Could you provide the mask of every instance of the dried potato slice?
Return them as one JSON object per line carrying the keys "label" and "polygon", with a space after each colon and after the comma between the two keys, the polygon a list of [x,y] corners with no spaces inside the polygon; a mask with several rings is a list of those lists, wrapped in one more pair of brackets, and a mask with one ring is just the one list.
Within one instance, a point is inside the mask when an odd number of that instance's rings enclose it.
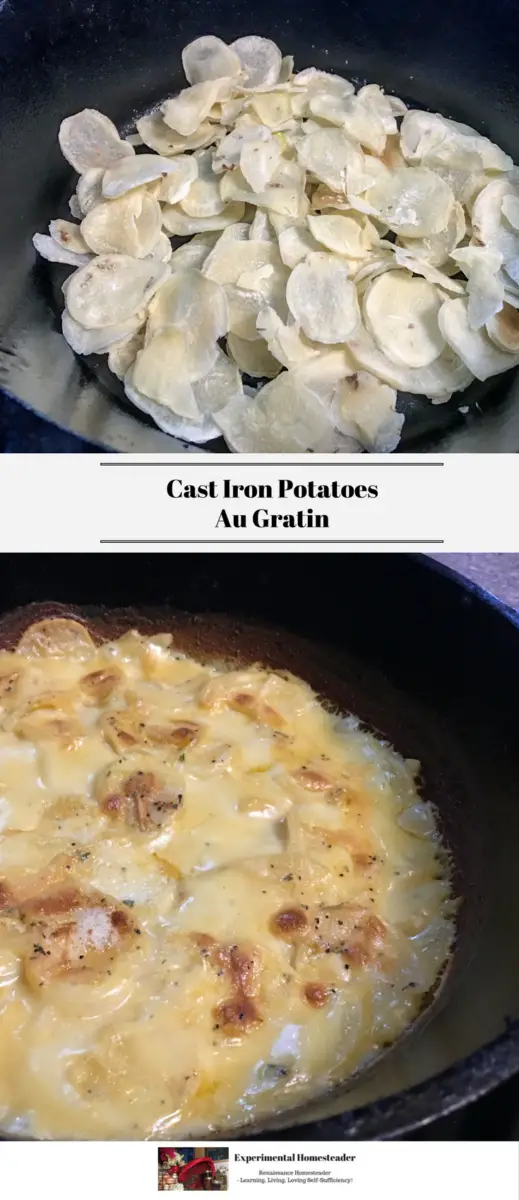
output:
{"label": "dried potato slice", "polygon": [[203,276],[198,270],[186,268],[173,273],[157,291],[149,305],[147,332],[151,338],[157,331],[167,328],[173,328],[186,334],[194,342],[215,343],[228,332],[228,311],[225,293],[218,283]]}
{"label": "dried potato slice", "polygon": [[240,59],[237,53],[219,38],[213,35],[206,35],[194,40],[185,47],[182,52],[182,63],[187,80],[191,84],[220,79],[226,76],[230,78],[239,76],[242,68]]}
{"label": "dried potato slice", "polygon": [[241,371],[253,378],[274,378],[281,369],[281,363],[275,359],[262,339],[251,341],[243,339],[230,332],[227,339],[227,347],[235,362]]}
{"label": "dried potato slice", "polygon": [[210,370],[216,359],[216,345],[201,345],[198,337],[191,346],[185,333],[171,327],[158,329],[137,354],[132,370],[132,377],[135,388],[145,396],[169,408],[179,416],[195,422],[200,415],[191,384],[194,380],[201,378]]}
{"label": "dried potato slice", "polygon": [[253,221],[248,229],[248,236],[250,241],[263,241],[275,243],[275,234],[267,213],[257,208]]}
{"label": "dried potato slice", "polygon": [[194,155],[180,155],[177,157],[173,157],[169,160],[172,166],[171,172],[163,178],[157,197],[160,202],[174,205],[185,199],[189,192],[191,186],[198,176],[198,164]]}
{"label": "dried potato slice", "polygon": [[288,281],[286,294],[288,306],[293,316],[309,339],[327,344],[339,343],[352,335],[360,319],[355,288],[348,277],[348,266],[336,257],[323,253],[314,253],[295,267]]}
{"label": "dried potato slice", "polygon": [[244,145],[249,141],[256,143],[263,141],[269,142],[271,138],[270,131],[264,126],[255,122],[250,123],[241,122],[236,127],[228,132],[221,140],[215,150],[213,164],[213,170],[217,173],[221,173],[224,169],[239,165],[241,153]]}
{"label": "dried potato slice", "polygon": [[363,311],[367,328],[384,354],[394,361],[406,367],[416,368],[428,366],[443,352],[445,342],[438,325],[438,315],[442,301],[439,290],[425,279],[411,276],[404,270],[394,270],[381,275],[371,282],[364,296]]}
{"label": "dried potato slice", "polygon": [[135,152],[134,147],[121,139],[115,125],[104,114],[92,109],[85,109],[80,112],[64,119],[59,127],[58,138],[63,155],[76,171],[81,174],[92,168],[107,168],[120,159],[134,156]]}
{"label": "dried potato slice", "polygon": [[66,291],[67,307],[73,319],[88,329],[101,328],[112,325],[119,325],[134,316],[150,299],[167,275],[167,269],[164,265],[151,260],[137,260],[122,254],[108,254],[96,257],[90,263],[76,271],[69,279]]}
{"label": "dried potato slice", "polygon": [[247,183],[255,193],[261,193],[266,189],[279,166],[281,157],[281,150],[278,143],[273,137],[268,140],[262,140],[257,142],[248,141],[243,145],[240,156],[240,169]]}
{"label": "dried potato slice", "polygon": [[197,421],[189,421],[178,416],[164,405],[160,404],[139,392],[133,382],[133,367],[124,380],[125,394],[136,407],[150,416],[158,427],[168,435],[196,444],[203,444],[215,438],[220,436],[220,430],[210,415],[199,417]]}
{"label": "dried potato slice", "polygon": [[36,233],[32,239],[33,245],[39,255],[48,261],[76,267],[80,267],[88,263],[92,257],[91,253],[85,254],[80,254],[72,251],[59,244],[52,236]]}
{"label": "dried potato slice", "polygon": [[440,310],[439,317],[440,328],[446,341],[452,348],[476,378],[483,381],[509,369],[519,363],[519,355],[499,349],[483,329],[476,330],[470,327],[468,312],[468,301],[464,298],[460,297],[445,301]]}
{"label": "dried potato slice", "polygon": [[165,102],[162,107],[162,113],[165,123],[183,138],[191,137],[199,131],[200,127],[215,103],[221,99],[229,97],[232,87],[232,80],[225,78],[198,83],[182,91],[176,96]]}
{"label": "dried potato slice", "polygon": [[293,225],[280,233],[278,238],[279,250],[282,261],[288,268],[292,269],[307,258],[310,253],[320,252],[320,245],[306,225]]}
{"label": "dried potato slice", "polygon": [[240,38],[231,44],[231,49],[237,54],[244,72],[244,87],[250,90],[265,87],[272,87],[278,82],[281,71],[282,57],[280,50],[271,40],[255,35]]}
{"label": "dried potato slice", "polygon": [[50,222],[49,227],[49,232],[54,241],[60,246],[76,254],[83,255],[90,255],[90,250],[83,237],[79,225],[74,224],[65,220],[59,219]]}
{"label": "dried potato slice", "polygon": [[382,155],[385,148],[387,136],[383,121],[375,107],[364,103],[358,96],[341,96],[317,92],[309,98],[309,107],[312,114],[318,118],[343,128],[350,139],[376,155]]}
{"label": "dried potato slice", "polygon": [[178,155],[187,151],[208,146],[215,142],[218,136],[218,127],[204,120],[193,135],[185,138],[173,131],[165,121],[160,111],[156,110],[137,120],[136,125],[144,144],[164,156]]}
{"label": "dried potato slice", "polygon": [[301,332],[298,326],[285,324],[276,311],[272,308],[265,306],[260,312],[257,318],[257,328],[261,337],[265,339],[269,351],[276,360],[287,368],[293,367],[317,357],[319,353],[319,347],[309,342]]}
{"label": "dried potato slice", "polygon": [[73,319],[66,308],[62,316],[62,331],[66,340],[74,352],[83,355],[106,353],[113,344],[128,339],[129,335],[133,335],[144,323],[145,314],[138,314],[122,324],[98,329],[86,329]]}
{"label": "dried potato slice", "polygon": [[76,191],[78,201],[82,215],[87,215],[96,205],[102,201],[102,181],[104,174],[104,169],[100,168],[92,168],[85,172],[78,181]]}
{"label": "dried potato slice", "polygon": [[324,215],[309,215],[307,219],[309,229],[315,240],[323,245],[329,250],[346,258],[361,259],[365,258],[373,248],[377,246],[380,240],[377,230],[367,218],[354,213],[347,214],[333,213]]}
{"label": "dried potato slice", "polygon": [[243,394],[243,389],[240,373],[236,365],[222,350],[218,348],[215,363],[207,375],[193,384],[193,389],[201,414],[210,415],[218,412],[234,398]]}
{"label": "dried potato slice", "polygon": [[20,639],[16,648],[16,653],[32,658],[69,657],[82,661],[91,658],[95,653],[95,645],[87,628],[78,621],[67,618],[56,617],[44,619],[29,626]]}
{"label": "dried potato slice", "polygon": [[457,354],[448,346],[440,356],[429,366],[417,369],[407,368],[394,362],[380,350],[365,327],[360,327],[352,338],[348,339],[346,345],[357,365],[397,389],[412,394],[424,395],[431,399],[440,400],[466,388],[473,381],[473,374]]}
{"label": "dried potato slice", "polygon": [[501,350],[514,354],[519,354],[519,314],[517,309],[505,303],[500,311],[492,316],[486,325],[486,330],[492,342]]}
{"label": "dried potato slice", "polygon": [[244,203],[232,201],[226,204],[220,214],[211,217],[203,218],[190,217],[175,206],[166,204],[162,210],[162,219],[164,227],[170,234],[178,236],[188,236],[192,234],[205,232],[220,231],[231,225],[240,222],[244,212]]}
{"label": "dried potato slice", "polygon": [[90,249],[97,254],[121,253],[137,258],[143,258],[151,253],[158,240],[161,228],[161,211],[159,202],[142,189],[129,192],[117,199],[102,201],[85,217],[81,225],[81,233]]}
{"label": "dried potato slice", "polygon": [[472,329],[478,329],[485,325],[502,307],[504,302],[505,288],[501,274],[502,256],[499,252],[484,246],[468,246],[452,253],[451,257],[456,262],[468,279],[467,291],[469,324]]}
{"label": "dried potato slice", "polygon": [[109,368],[116,377],[123,381],[130,370],[138,353],[142,349],[144,342],[144,331],[141,329],[126,338],[113,344],[108,351],[108,364]]}
{"label": "dried potato slice", "polygon": [[104,197],[111,199],[116,198],[131,190],[142,186],[175,171],[175,167],[171,159],[155,154],[142,153],[129,160],[122,160],[104,172],[102,183],[102,192]]}
{"label": "dried potato slice", "polygon": [[352,168],[361,170],[363,162],[363,155],[359,148],[355,146],[343,131],[338,129],[319,129],[308,134],[298,146],[297,152],[300,164],[333,190],[344,194],[347,174]]}
{"label": "dried potato slice", "polygon": [[286,92],[273,92],[256,93],[251,100],[251,107],[261,124],[274,131],[282,130],[285,125],[292,120],[293,112],[290,94]]}
{"label": "dried potato slice", "polygon": [[428,261],[414,255],[411,251],[397,245],[394,248],[394,258],[396,266],[407,269],[410,273],[421,275],[432,284],[436,285],[448,293],[456,295],[465,294],[465,283],[458,279],[453,279],[437,268],[431,265]]}
{"label": "dried potato slice", "polygon": [[446,228],[454,205],[454,195],[449,186],[430,169],[418,167],[404,167],[381,178],[366,194],[367,201],[392,231],[408,238],[422,238],[436,234]]}
{"label": "dried potato slice", "polygon": [[509,171],[513,165],[512,159],[488,139],[480,135],[470,127],[451,120],[440,115],[417,110],[409,110],[404,117],[401,128],[401,141],[403,156],[410,162],[420,161],[426,158],[434,158],[440,147],[449,150],[453,163],[460,160],[461,152],[476,154],[484,170]]}
{"label": "dried potato slice", "polygon": [[356,439],[368,452],[391,453],[399,443],[405,415],[396,412],[396,390],[385,384],[369,373],[361,371],[352,374],[340,382],[334,394],[332,405],[333,416],[337,427],[344,435]]}
{"label": "dried potato slice", "polygon": [[209,255],[202,267],[203,276],[220,284],[236,284],[244,272],[257,270],[267,266],[276,267],[280,265],[280,260],[278,248],[274,243],[266,242],[250,242],[250,240],[240,240],[220,239]]}
{"label": "dried potato slice", "polygon": [[195,152],[194,156],[197,164],[197,177],[180,203],[180,208],[190,217],[197,219],[205,219],[220,215],[224,211],[225,204],[220,195],[219,183],[212,170],[213,154],[212,149]]}
{"label": "dried potato slice", "polygon": [[462,204],[455,200],[450,218],[445,229],[437,234],[424,238],[401,239],[404,246],[411,251],[414,256],[422,258],[433,266],[440,267],[446,262],[452,252],[464,238],[466,231],[466,219]]}
{"label": "dried potato slice", "polygon": [[516,186],[506,178],[499,178],[491,181],[481,190],[475,199],[471,215],[473,236],[480,242],[501,254],[505,263],[519,255],[519,235],[506,219],[502,210],[502,205],[506,198],[516,199],[519,193]]}

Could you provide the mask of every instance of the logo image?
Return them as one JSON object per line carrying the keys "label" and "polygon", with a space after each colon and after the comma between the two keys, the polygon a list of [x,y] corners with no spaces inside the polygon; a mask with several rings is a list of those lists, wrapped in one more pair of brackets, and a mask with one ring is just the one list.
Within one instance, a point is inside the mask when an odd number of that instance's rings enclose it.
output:
{"label": "logo image", "polygon": [[229,1151],[228,1147],[184,1147],[161,1147],[158,1151],[158,1189],[162,1191],[228,1191]]}

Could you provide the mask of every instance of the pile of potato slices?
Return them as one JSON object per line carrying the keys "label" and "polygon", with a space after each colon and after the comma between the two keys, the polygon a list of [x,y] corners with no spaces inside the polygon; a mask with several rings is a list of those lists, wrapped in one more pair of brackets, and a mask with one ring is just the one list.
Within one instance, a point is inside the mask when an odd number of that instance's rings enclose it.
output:
{"label": "pile of potato slices", "polygon": [[126,396],[167,433],[199,445],[221,435],[234,452],[390,452],[398,445],[405,416],[396,409],[397,391],[426,396],[434,405],[519,363],[519,173],[508,154],[470,128],[437,114],[411,109],[373,83],[356,90],[350,81],[312,67],[295,73],[293,60],[268,39],[248,35],[229,46],[215,36],[201,36],[181,54],[188,87],[136,122],[137,133],[124,140],[108,117],[89,109],[63,120],[58,134],[62,153],[80,177],[69,205],[74,221],[52,220],[47,235],[36,234],[33,245],[44,258],[77,267],[64,284],[63,335],[78,354],[107,354],[109,369],[123,381]]}

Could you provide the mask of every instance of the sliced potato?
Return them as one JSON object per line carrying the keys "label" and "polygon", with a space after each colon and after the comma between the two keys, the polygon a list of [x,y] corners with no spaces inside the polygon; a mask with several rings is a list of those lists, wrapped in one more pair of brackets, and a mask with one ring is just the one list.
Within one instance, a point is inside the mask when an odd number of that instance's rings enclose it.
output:
{"label": "sliced potato", "polygon": [[416,368],[428,366],[442,353],[445,343],[438,324],[438,315],[442,301],[441,295],[436,287],[425,279],[410,276],[405,270],[394,270],[383,274],[370,283],[364,296],[363,309],[366,325],[380,348],[388,357],[406,367]]}
{"label": "sliced potato", "polygon": [[322,253],[309,254],[305,261],[298,264],[292,272],[287,285],[287,302],[291,313],[309,339],[327,344],[342,342],[352,335],[359,322],[360,317],[355,288],[348,277],[348,266],[336,257]]}
{"label": "sliced potato", "polygon": [[440,328],[446,341],[458,355],[477,379],[484,380],[507,370],[519,363],[518,353],[507,353],[496,345],[487,334],[486,330],[471,328],[468,313],[468,301],[462,297],[445,300],[439,314]]}
{"label": "sliced potato", "polygon": [[134,147],[121,139],[115,125],[104,114],[92,109],[86,109],[63,120],[59,128],[58,139],[63,155],[80,175],[92,168],[107,168],[117,161],[126,157],[133,157],[135,153]]}
{"label": "sliced potato", "polygon": [[207,35],[197,39],[187,45],[182,52],[182,62],[187,80],[191,85],[212,80],[218,80],[224,77],[238,77],[242,69],[241,61],[237,53],[219,38],[212,35]]}

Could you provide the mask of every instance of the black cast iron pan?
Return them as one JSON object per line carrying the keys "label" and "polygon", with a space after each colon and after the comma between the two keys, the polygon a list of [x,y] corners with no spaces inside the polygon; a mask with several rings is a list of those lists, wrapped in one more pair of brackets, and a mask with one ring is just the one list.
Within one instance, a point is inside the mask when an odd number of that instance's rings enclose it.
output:
{"label": "black cast iron pan", "polygon": [[[294,0],[266,0],[255,14],[244,0],[174,0],[53,0],[51,5],[32,0],[11,0],[0,5],[0,66],[2,78],[2,115],[0,130],[0,388],[61,427],[104,449],[134,452],[186,452],[190,447],[159,432],[146,417],[130,406],[103,359],[78,360],[59,334],[60,286],[67,272],[36,261],[31,239],[35,231],[45,232],[50,218],[67,215],[72,176],[58,149],[57,131],[62,118],[84,107],[97,107],[128,131],[137,116],[184,84],[179,58],[184,44],[203,33],[213,32],[228,41],[251,32],[271,37],[296,58],[297,68],[313,65],[362,81],[377,82],[415,106],[435,110],[474,126],[519,159],[519,28],[514,4],[507,0],[468,5],[461,0],[439,0],[432,8],[421,0],[401,0],[396,6],[380,0],[309,0],[302,6]],[[418,396],[404,399],[408,415],[400,448],[404,451],[461,452],[517,451],[519,447],[519,410],[516,379],[513,371],[436,407]],[[209,452],[224,452],[223,439],[207,444]],[[469,404],[469,413],[459,413],[459,405]]]}
{"label": "black cast iron pan", "polygon": [[519,966],[516,943],[519,879],[517,849],[519,836],[517,716],[517,677],[519,669],[519,621],[517,616],[447,570],[417,555],[225,555],[20,556],[1,559],[0,642],[8,646],[28,623],[61,605],[89,622],[95,634],[113,634],[128,628],[173,630],[180,645],[196,655],[264,662],[298,672],[337,707],[356,712],[368,725],[385,734],[402,754],[422,760],[424,793],[435,802],[454,859],[456,892],[461,899],[455,950],[446,981],[413,1028],[368,1071],[341,1088],[281,1119],[242,1133],[246,1137],[325,1139],[402,1137],[486,1093],[519,1071]]}

